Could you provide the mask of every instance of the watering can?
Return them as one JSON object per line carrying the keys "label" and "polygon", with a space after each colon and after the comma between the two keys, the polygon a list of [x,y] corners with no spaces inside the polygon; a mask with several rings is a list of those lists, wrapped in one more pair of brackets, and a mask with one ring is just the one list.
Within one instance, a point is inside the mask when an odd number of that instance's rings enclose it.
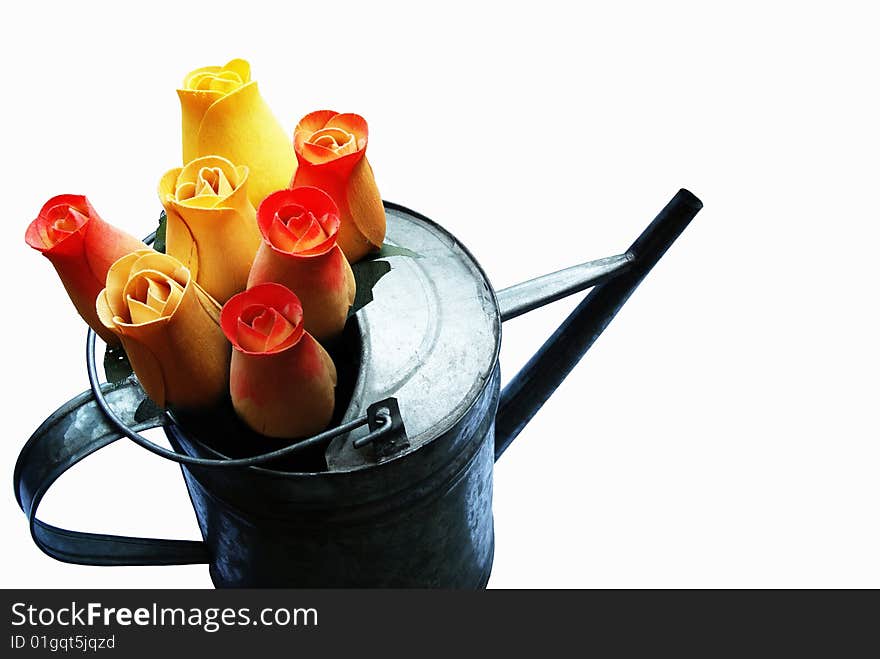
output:
{"label": "watering can", "polygon": [[[680,190],[625,253],[575,266],[495,292],[477,261],[454,236],[422,215],[386,201],[387,247],[358,276],[370,280],[371,299],[351,315],[335,358],[340,370],[337,413],[328,431],[272,450],[266,438],[244,441],[234,419],[195,420],[154,407],[133,377],[119,384],[99,383],[94,360],[95,333],[88,332],[87,361],[91,389],[62,405],[34,433],[22,449],[14,471],[14,490],[38,548],[59,561],[92,565],[157,565],[207,563],[216,587],[414,587],[481,588],[489,579],[494,553],[492,506],[493,465],[608,325],[638,285],[703,206],[688,190]],[[125,537],[72,531],[49,525],[36,517],[39,503],[55,479],[89,454],[123,437],[180,464],[203,541]],[[502,391],[500,387],[499,354],[502,322],[592,286],[592,290]],[[156,445],[139,432],[162,426],[172,450]]]}

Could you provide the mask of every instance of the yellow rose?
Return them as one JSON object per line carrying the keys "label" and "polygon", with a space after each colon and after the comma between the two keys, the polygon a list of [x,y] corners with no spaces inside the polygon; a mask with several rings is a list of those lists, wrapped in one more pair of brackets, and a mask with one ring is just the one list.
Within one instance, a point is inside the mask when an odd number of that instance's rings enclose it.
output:
{"label": "yellow rose", "polygon": [[193,277],[209,294],[222,303],[246,288],[248,275],[261,241],[255,210],[248,198],[249,172],[247,167],[237,166],[222,157],[208,156],[193,160],[184,167],[170,170],[162,178],[159,185],[159,196],[167,214],[166,237],[166,252],[177,259],[190,270]]}
{"label": "yellow rose", "polygon": [[201,156],[218,155],[249,168],[252,179],[248,194],[255,208],[269,193],[289,186],[296,168],[296,158],[291,137],[282,127],[260,95],[256,82],[250,80],[250,64],[244,60],[235,59],[223,66],[210,66],[197,69],[189,73],[184,80],[183,88],[178,90],[182,113],[183,162],[187,163]]}
{"label": "yellow rose", "polygon": [[107,274],[106,287],[97,298],[97,314],[104,326],[119,337],[137,377],[149,397],[160,407],[171,405],[181,408],[197,408],[212,405],[226,395],[231,348],[219,326],[220,305],[196,284],[186,267],[171,256],[145,249],[123,256],[111,266]]}

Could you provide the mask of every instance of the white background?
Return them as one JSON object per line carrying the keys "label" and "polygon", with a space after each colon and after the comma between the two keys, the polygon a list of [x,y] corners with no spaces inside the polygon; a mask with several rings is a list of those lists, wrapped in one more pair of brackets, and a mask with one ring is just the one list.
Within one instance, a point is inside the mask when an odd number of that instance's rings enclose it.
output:
{"label": "white background", "polygon": [[[287,129],[314,108],[359,112],[371,123],[369,155],[383,196],[422,212],[454,232],[477,256],[497,287],[623,250],[681,186],[703,199],[705,208],[627,304],[596,345],[498,463],[495,476],[496,561],[490,587],[880,587],[880,451],[877,419],[878,327],[878,40],[870,3],[739,2],[722,12],[714,3],[432,3],[243,3],[15,3],[4,10],[2,115],[3,433],[0,462],[7,484],[0,508],[3,537],[0,583],[5,586],[209,587],[207,567],[95,568],[55,563],[35,547],[11,492],[12,469],[19,449],[43,418],[87,385],[83,361],[84,330],[47,261],[24,245],[24,230],[46,199],[58,193],[86,193],[102,217],[140,236],[150,232],[160,209],[155,188],[163,171],[180,164],[178,85],[191,68],[247,57],[264,96]],[[43,518],[71,529],[196,539],[197,526],[177,467],[120,441],[63,477],[44,502]],[[502,365],[508,379],[575,303],[571,299],[505,324]]]}

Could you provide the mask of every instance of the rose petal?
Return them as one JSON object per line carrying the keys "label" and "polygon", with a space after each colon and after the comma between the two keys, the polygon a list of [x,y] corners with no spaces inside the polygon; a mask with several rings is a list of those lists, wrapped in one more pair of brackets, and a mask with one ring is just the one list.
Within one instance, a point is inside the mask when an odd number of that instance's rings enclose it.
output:
{"label": "rose petal", "polygon": [[[213,208],[225,203],[230,199],[246,176],[247,170],[235,166],[228,160],[215,156],[209,156],[191,161],[182,169],[172,170],[165,175],[160,183],[160,199],[165,200],[170,196],[172,200],[188,207],[205,208]],[[174,177],[172,183],[172,172]]]}
{"label": "rose petal", "polygon": [[66,204],[60,204],[47,210],[40,225],[40,233],[45,245],[50,248],[62,241],[72,234],[78,231],[89,222],[88,216],[73,206]]}
{"label": "rose petal", "polygon": [[199,189],[198,194],[202,195],[204,194],[223,197],[230,195],[234,188],[230,183],[222,169],[218,167],[204,167],[199,170],[197,188]]}
{"label": "rose petal", "polygon": [[171,294],[171,287],[168,281],[157,281],[156,279],[150,278],[147,282],[146,301],[146,305],[161,313],[165,306],[165,304]]}
{"label": "rose petal", "polygon": [[327,121],[326,128],[334,128],[341,129],[346,132],[352,134],[355,138],[357,146],[357,150],[361,150],[366,147],[368,136],[368,125],[366,121],[362,116],[352,113],[342,113],[336,115]]}
{"label": "rose petal", "polygon": [[188,270],[173,257],[150,250],[141,250],[121,259],[111,268],[107,278],[107,299],[113,313],[122,319],[123,323],[137,324],[144,321],[135,320],[132,314],[132,306],[123,302],[130,299],[140,303],[158,313],[160,318],[172,316],[176,312],[191,278]]}
{"label": "rose petal", "polygon": [[144,250],[139,253],[138,259],[132,264],[132,273],[155,273],[159,278],[166,277],[175,281],[182,286],[186,286],[189,282],[190,278],[190,273],[180,262],[168,255],[150,250]]}
{"label": "rose petal", "polygon": [[278,315],[272,308],[261,307],[259,312],[249,323],[254,329],[268,338],[270,336],[275,323],[275,320]]}
{"label": "rose petal", "polygon": [[268,333],[267,349],[271,349],[281,344],[294,332],[295,328],[281,313],[274,309],[269,309],[268,318],[271,322],[271,326]]}
{"label": "rose petal", "polygon": [[339,156],[333,149],[322,145],[309,142],[304,142],[300,148],[300,152],[305,159],[312,164],[320,164],[336,160]]}
{"label": "rose petal", "polygon": [[295,246],[293,251],[298,252],[306,251],[319,245],[328,237],[322,226],[312,217],[312,219],[307,230],[303,234]]}
{"label": "rose petal", "polygon": [[250,80],[250,68],[249,63],[241,59],[234,59],[222,67],[216,66],[203,67],[190,72],[184,80],[184,88],[189,90],[210,91],[216,91],[226,94],[244,84]]}
{"label": "rose petal", "polygon": [[288,252],[293,252],[297,243],[298,238],[280,218],[276,214],[271,224],[267,233],[267,239],[275,248]]}
{"label": "rose petal", "polygon": [[223,70],[235,72],[244,83],[250,81],[250,66],[249,62],[243,59],[237,58],[230,61],[224,65]]}
{"label": "rose petal", "polygon": [[246,351],[260,353],[265,352],[268,339],[266,335],[255,329],[239,318],[237,322],[235,343]]}
{"label": "rose petal", "polygon": [[162,314],[158,311],[130,296],[126,297],[129,314],[130,324],[137,325],[155,321],[162,317]]}
{"label": "rose petal", "polygon": [[337,128],[327,127],[313,133],[307,140],[308,143],[316,146],[320,146],[331,150],[337,156],[345,155],[354,152],[358,150],[357,143],[355,135],[347,131]]}
{"label": "rose petal", "polygon": [[305,115],[298,123],[295,129],[294,134],[296,148],[310,136],[315,132],[325,127],[332,118],[338,114],[334,111],[330,110],[318,110]]}
{"label": "rose petal", "polygon": [[276,216],[279,220],[285,224],[292,234],[298,237],[307,229],[311,219],[311,215],[309,209],[298,203],[291,203],[286,205],[277,211]]}
{"label": "rose petal", "polygon": [[185,181],[177,184],[174,190],[174,198],[179,201],[189,199],[196,196],[196,183],[191,181]]}
{"label": "rose petal", "polygon": [[207,86],[209,82],[222,68],[218,66],[208,66],[195,69],[187,75],[184,80],[184,89],[200,90]]}
{"label": "rose petal", "polygon": [[[302,322],[302,307],[296,295],[286,287],[273,283],[264,283],[249,289],[230,298],[221,311],[221,326],[227,337],[237,349],[250,354],[273,354],[290,348],[299,341],[303,333]],[[259,324],[259,328],[250,325],[255,321]],[[262,333],[260,329],[268,331],[269,335]]]}
{"label": "rose petal", "polygon": [[128,308],[125,302],[125,297],[124,293],[132,266],[147,250],[143,249],[129,254],[117,260],[109,269],[106,277],[105,298],[112,317],[122,317],[124,322],[128,322]]}
{"label": "rose petal", "polygon": [[335,245],[337,232],[339,227],[339,212],[333,200],[322,190],[311,187],[300,188],[277,191],[265,199],[258,210],[257,217],[261,233],[268,244],[274,249],[286,254],[312,256],[326,253]]}
{"label": "rose petal", "polygon": [[289,186],[296,168],[296,158],[290,134],[283,128],[261,96],[256,82],[250,81],[212,103],[201,116],[198,124],[193,126],[195,143],[191,144],[185,139],[186,152],[196,156],[215,154],[222,156],[240,165],[246,165],[250,171],[250,180],[247,190],[247,195],[255,207],[272,191]]}
{"label": "rose petal", "polygon": [[236,76],[220,74],[208,80],[207,79],[208,89],[220,92],[224,94],[228,94],[241,86],[243,82]]}

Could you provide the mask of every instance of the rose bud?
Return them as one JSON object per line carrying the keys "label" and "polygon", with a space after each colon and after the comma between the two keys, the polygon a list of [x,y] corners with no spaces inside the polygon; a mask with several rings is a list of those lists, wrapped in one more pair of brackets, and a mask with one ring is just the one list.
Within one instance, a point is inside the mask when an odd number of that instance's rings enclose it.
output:
{"label": "rose bud", "polygon": [[358,261],[368,253],[380,249],[385,236],[386,220],[381,197],[375,183],[373,173],[365,154],[368,136],[367,122],[357,114],[338,114],[332,111],[316,111],[305,116],[295,129],[294,142],[298,166],[291,188],[310,186],[321,188],[330,195],[339,208],[341,221],[338,238],[339,245],[351,264]]}
{"label": "rose bud", "polygon": [[284,285],[297,295],[302,305],[304,318],[304,329],[322,342],[333,338],[342,331],[355,296],[355,282],[351,267],[336,242],[340,221],[337,207],[329,196],[317,188],[303,187],[292,190],[282,190],[269,195],[262,203],[258,211],[258,223],[263,240],[250,273],[248,288],[266,282],[274,282]]}
{"label": "rose bud", "polygon": [[146,393],[160,407],[172,406],[191,409],[213,405],[225,396],[230,356],[230,348],[219,326],[220,305],[196,284],[187,268],[173,257],[150,250],[141,250],[117,260],[109,270],[105,288],[96,299],[98,316],[107,329],[119,336],[133,369]]}
{"label": "rose bud", "polygon": [[192,161],[184,167],[170,170],[162,178],[159,185],[159,196],[167,214],[166,252],[183,263],[202,288],[222,303],[235,294],[245,289],[250,269],[261,241],[254,208],[247,196],[249,172],[247,167],[234,165],[226,159],[216,156],[206,156]]}
{"label": "rose bud", "polygon": [[47,257],[55,268],[66,290],[80,315],[99,336],[110,344],[118,344],[118,338],[100,322],[95,309],[95,300],[104,286],[109,267],[120,257],[131,252],[147,248],[143,242],[103,221],[98,215],[84,195],[61,195],[52,198],[42,208],[38,216],[28,226],[25,237],[27,244]]}
{"label": "rose bud", "polygon": [[260,94],[256,82],[250,80],[250,64],[244,60],[235,59],[223,66],[208,66],[191,71],[184,79],[183,89],[178,90],[182,113],[183,162],[187,163],[201,156],[218,155],[249,168],[252,180],[248,190],[248,196],[255,207],[271,192],[288,186],[296,168],[296,163],[292,143],[288,133],[279,123]]}
{"label": "rose bud", "polygon": [[221,323],[224,333],[234,347],[230,373],[230,392],[233,405],[239,417],[253,430],[264,435],[279,438],[298,438],[313,435],[327,427],[333,413],[336,378],[336,369],[330,357],[322,347],[303,327],[303,311],[299,300],[293,292],[279,284],[265,282],[231,298],[222,308]]}

